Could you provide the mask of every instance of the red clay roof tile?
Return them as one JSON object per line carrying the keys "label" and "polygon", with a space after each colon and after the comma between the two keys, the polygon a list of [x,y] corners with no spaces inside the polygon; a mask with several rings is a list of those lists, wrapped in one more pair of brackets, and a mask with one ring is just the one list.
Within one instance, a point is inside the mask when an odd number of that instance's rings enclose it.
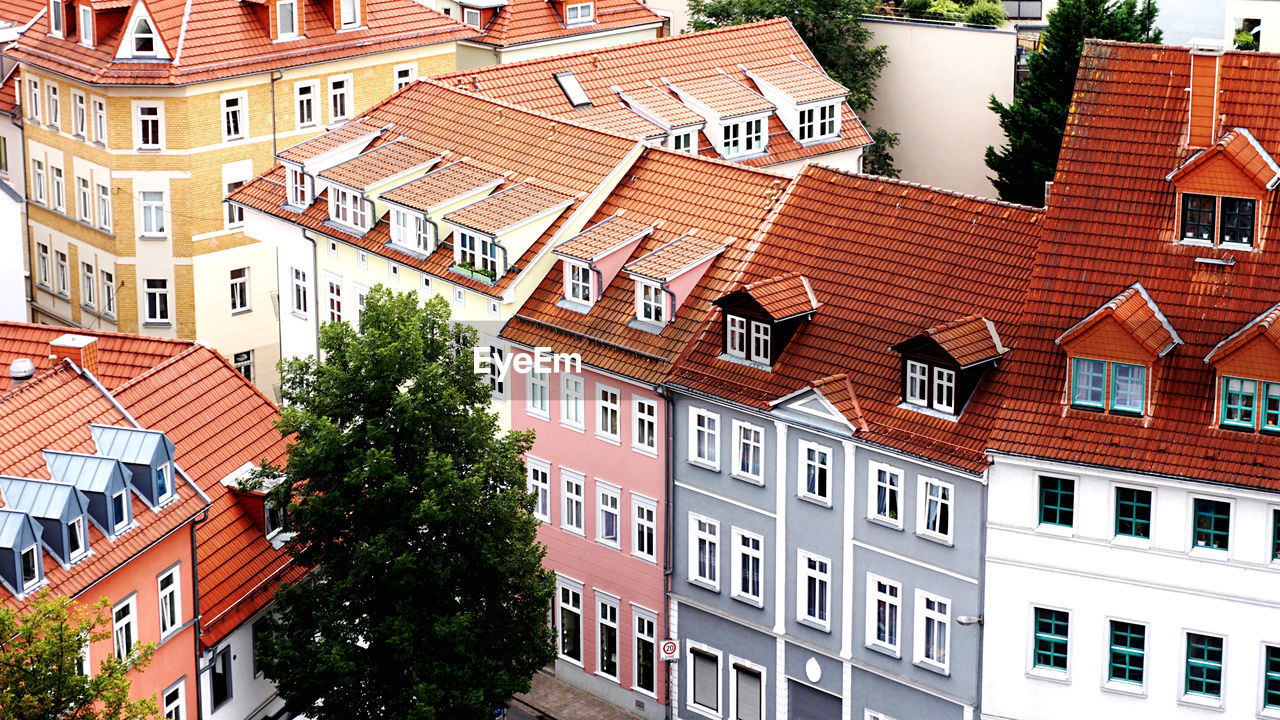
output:
{"label": "red clay roof tile", "polygon": [[597,260],[653,231],[656,224],[629,219],[619,213],[610,216],[585,229],[580,233],[556,246],[553,251],[558,255],[588,262]]}
{"label": "red clay roof tile", "polygon": [[929,328],[925,333],[932,339],[962,367],[969,367],[1001,357],[1009,350],[1001,341],[993,323],[984,317],[972,315]]}
{"label": "red clay roof tile", "polygon": [[723,252],[733,239],[717,238],[695,235],[691,233],[679,237],[626,264],[622,270],[633,275],[664,282],[672,279],[694,267]]}
{"label": "red clay roof tile", "polygon": [[[194,344],[190,341],[165,339],[156,337],[75,329],[76,334],[96,338],[98,354],[98,380],[109,389],[113,389],[166,360],[187,350]],[[50,368],[50,342],[68,333],[68,328],[25,323],[0,321],[0,369],[7,369],[10,363],[19,358],[26,358],[32,361],[38,372]]]}
{"label": "red clay roof tile", "polygon": [[820,305],[807,278],[798,273],[790,272],[771,278],[751,283],[742,288],[742,292],[751,297],[775,322],[810,313],[816,310]]}
{"label": "red clay roof tile", "polygon": [[663,19],[638,0],[594,0],[594,22],[568,26],[557,13],[553,3],[546,0],[509,0],[499,11],[481,36],[469,41],[501,47],[538,42],[558,38],[629,28],[660,25]]}
{"label": "red clay roof tile", "polygon": [[575,200],[574,196],[558,191],[531,180],[514,185],[442,217],[448,222],[492,236],[558,208],[566,208]]}
{"label": "red clay roof tile", "polygon": [[441,155],[422,148],[410,140],[397,139],[377,147],[347,161],[319,173],[319,177],[342,185],[361,190],[389,180],[397,175],[436,163],[441,159]]}
{"label": "red clay roof tile", "polygon": [[846,97],[850,92],[838,83],[832,80],[822,72],[795,59],[791,59],[787,62],[766,64],[754,63],[742,68],[748,77],[760,79],[796,100],[799,104]]}

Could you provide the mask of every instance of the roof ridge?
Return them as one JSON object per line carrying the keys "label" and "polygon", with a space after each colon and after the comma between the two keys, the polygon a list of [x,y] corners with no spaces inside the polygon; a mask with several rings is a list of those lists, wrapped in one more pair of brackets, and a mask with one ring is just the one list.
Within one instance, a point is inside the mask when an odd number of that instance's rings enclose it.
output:
{"label": "roof ridge", "polygon": [[857,173],[837,168],[818,162],[809,163],[801,172],[801,176],[815,169],[820,169],[851,178],[858,178],[871,180],[887,184],[925,190],[952,197],[980,202],[989,205],[1027,211],[1042,215],[1045,211],[1045,207],[1035,207],[961,192],[932,185],[884,176],[865,173]]}
{"label": "roof ridge", "polygon": [[785,23],[795,29],[787,17],[778,17],[749,23],[737,24],[678,34],[669,35],[600,48],[574,51],[478,68],[435,75],[428,79],[465,78],[471,76],[482,77],[487,74],[496,74],[540,63],[548,63],[571,57],[611,54],[638,47],[654,45],[695,37],[700,38],[732,32],[742,32],[746,30],[772,26]]}
{"label": "roof ridge", "polygon": [[0,402],[4,402],[15,397],[26,390],[51,379],[56,375],[63,372],[73,372],[69,359],[64,358],[56,364],[25,381],[19,386],[10,388],[0,393]]}

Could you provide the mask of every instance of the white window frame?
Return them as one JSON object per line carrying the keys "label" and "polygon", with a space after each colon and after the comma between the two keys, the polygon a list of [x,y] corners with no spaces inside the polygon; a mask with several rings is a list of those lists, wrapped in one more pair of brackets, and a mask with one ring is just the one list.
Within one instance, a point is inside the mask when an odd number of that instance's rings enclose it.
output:
{"label": "white window frame", "polygon": [[[229,142],[243,140],[250,137],[247,91],[238,91],[220,95],[222,141]],[[230,126],[234,123],[235,127]]]}
{"label": "white window frame", "polygon": [[[133,19],[124,47],[125,57],[162,57],[162,50],[163,44],[152,19],[145,14],[138,14]],[[138,41],[144,37],[152,40],[152,50],[140,50]],[[139,32],[139,25],[145,22],[148,32]]]}
{"label": "white window frame", "polygon": [[367,231],[370,212],[368,207],[369,203],[360,193],[331,184],[329,188],[329,211],[330,219],[339,224],[355,230],[362,234]]}
{"label": "white window frame", "polygon": [[532,514],[535,518],[547,525],[551,522],[551,488],[550,479],[551,465],[548,461],[526,455],[525,461],[527,472],[527,487],[530,493],[536,495]]}
{"label": "white window frame", "polygon": [[398,91],[409,85],[413,84],[418,79],[418,67],[417,63],[408,63],[393,66],[393,91]]}
{"label": "white window frame", "polygon": [[107,143],[108,129],[107,122],[107,108],[105,100],[101,98],[93,97],[90,102],[94,132],[93,139],[96,142],[105,146]]}
{"label": "white window frame", "polygon": [[479,30],[481,26],[481,14],[479,10],[471,8],[467,8],[463,7],[463,23]]}
{"label": "white window frame", "polygon": [[[688,551],[689,557],[688,580],[691,584],[695,584],[718,593],[720,585],[719,521],[694,513],[688,513]],[[705,543],[711,559],[707,566],[708,573],[702,574],[699,566],[700,548]]]}
{"label": "white window frame", "polygon": [[759,706],[755,711],[755,716],[763,719],[767,717],[764,709],[766,705],[765,701],[767,694],[767,672],[764,667],[735,656],[731,654],[729,660],[729,718],[736,718],[741,717],[739,703],[737,675],[740,669],[757,674],[760,679],[760,691]]}
{"label": "white window frame", "polygon": [[[866,573],[866,605],[864,645],[899,658],[901,652],[903,603],[901,583],[870,573]],[[879,609],[882,602],[897,609],[894,615],[892,637],[897,641],[892,643],[880,640],[878,636],[879,626]],[[888,592],[880,592],[879,584],[896,591],[896,595]]]}
{"label": "white window frame", "polygon": [[[615,549],[621,549],[621,541],[623,532],[621,494],[621,489],[617,486],[596,478],[596,541],[601,545]],[[611,540],[605,536],[605,516],[610,513],[614,514],[613,523],[615,537]]]}
{"label": "white window frame", "polygon": [[[830,559],[802,549],[797,549],[797,569],[796,618],[797,622],[828,632],[830,631],[832,610],[831,600],[832,564]],[[810,579],[821,588],[821,608],[825,609],[825,618],[820,618],[808,614],[809,586]],[[808,568],[808,564],[810,560],[820,564],[825,564],[826,571]]]}
{"label": "white window frame", "polygon": [[[688,462],[714,471],[718,472],[720,455],[719,441],[720,415],[701,408],[690,407],[689,411],[688,448]],[[706,434],[706,447],[710,452],[710,456],[701,456],[698,452],[698,439],[701,434]],[[704,426],[700,428],[697,423],[699,419],[705,420]]]}
{"label": "white window frame", "polygon": [[[833,454],[830,447],[799,438],[797,450],[797,493],[798,497],[829,507],[832,505],[832,488],[834,480],[834,471]],[[826,468],[825,493],[809,493],[807,485],[807,478],[810,465],[818,469]],[[826,464],[809,461],[807,454],[812,450],[816,456],[819,452],[826,455]]]}
{"label": "white window frame", "polygon": [[[630,658],[633,670],[632,677],[632,686],[635,691],[655,699],[659,674],[660,662],[657,655],[658,643],[656,632],[657,613],[632,603],[631,608],[633,621],[632,646],[633,652]],[[651,690],[639,686],[639,668],[634,651],[642,640],[650,643],[653,654],[653,682],[654,686]],[[645,633],[641,631],[641,621],[648,623],[649,632]]]}
{"label": "white window frame", "polygon": [[[658,500],[632,492],[631,497],[632,530],[631,541],[631,555],[639,559],[656,565],[658,544],[657,514]],[[647,533],[651,552],[644,552],[638,539],[642,532]]]}
{"label": "white window frame", "polygon": [[[902,469],[880,462],[872,460],[868,462],[868,472],[867,519],[891,526],[901,530],[903,526],[903,487],[906,475]],[[882,470],[888,475],[897,476],[896,496],[897,518],[892,518],[887,514],[881,516],[878,512],[878,490],[881,486],[878,475]],[[890,485],[885,484],[886,490],[890,489]],[[886,502],[886,512],[890,508]]]}
{"label": "white window frame", "polygon": [[[910,359],[906,359],[906,383],[905,402],[920,406],[928,406],[928,397],[930,381],[929,365]],[[917,394],[917,390],[922,391]]]}
{"label": "white window frame", "polygon": [[33,200],[40,204],[46,204],[46,181],[45,164],[43,160],[32,157],[32,175],[30,184],[32,189]]}
{"label": "white window frame", "polygon": [[54,254],[55,262],[55,289],[58,294],[69,298],[70,294],[70,283],[69,264],[68,253],[55,250]]}
{"label": "white window frame", "polygon": [[325,314],[326,322],[334,323],[343,322],[342,311],[343,298],[342,291],[342,279],[338,276],[326,273],[325,279],[326,295]]}
{"label": "white window frame", "polygon": [[[583,593],[583,584],[557,573],[556,580],[556,600],[554,621],[556,650],[557,655],[560,659],[578,666],[582,668],[585,640],[584,614],[582,605]],[[568,590],[577,596],[577,604],[568,606],[578,617],[578,660],[563,654],[561,617],[564,609],[563,590]]]}
{"label": "white window frame", "polygon": [[97,225],[99,228],[110,232],[112,227],[111,198],[111,192],[109,186],[100,183],[96,185],[97,205],[98,212]]}
{"label": "white window frame", "polygon": [[[620,598],[596,589],[595,593],[596,607],[596,675],[618,683],[622,664],[620,623],[619,618],[619,608]],[[606,672],[603,665],[603,659],[602,646],[606,628],[612,629],[614,638],[615,666],[615,671],[612,675]]]}
{"label": "white window frame", "polygon": [[71,92],[73,112],[72,134],[78,138],[83,139],[87,136],[88,128],[88,103],[87,98],[83,92],[72,90]]}
{"label": "white window frame", "polygon": [[81,276],[80,301],[82,305],[90,307],[95,307],[95,293],[97,282],[97,274],[93,264],[81,261]]}
{"label": "white window frame", "polygon": [[[585,478],[583,474],[561,467],[560,471],[562,492],[561,515],[560,527],[567,532],[585,538]],[[573,519],[577,519],[577,525],[573,524]]]}
{"label": "white window frame", "polygon": [[638,291],[636,312],[637,318],[640,322],[663,326],[668,320],[666,313],[666,295],[659,284],[637,280]]}
{"label": "white window frame", "polygon": [[[176,632],[182,625],[182,609],[180,587],[181,581],[180,564],[176,564],[157,575],[158,611],[160,630],[160,637],[164,639]],[[172,578],[172,584],[167,590],[163,584],[166,578]],[[167,617],[166,607],[172,607],[173,617]]]}
{"label": "white window frame", "polygon": [[[23,594],[30,593],[41,585],[44,578],[43,573],[41,551],[39,543],[34,543],[19,552],[19,583],[22,585],[21,589]],[[29,553],[32,558],[32,565],[34,572],[34,576],[30,583],[24,583],[21,575],[23,570],[22,566],[25,562],[25,558]]]}
{"label": "white window frame", "polygon": [[65,213],[66,207],[66,199],[65,176],[64,169],[56,165],[50,165],[51,206],[56,210]]}
{"label": "white window frame", "polygon": [[[772,326],[752,319],[750,326],[749,344],[747,349],[748,359],[752,361],[766,366],[771,365]],[[758,346],[762,346],[763,352],[758,352]]]}
{"label": "white window frame", "polygon": [[39,80],[35,77],[27,79],[28,95],[28,119],[38,124],[41,122],[41,115],[42,99]]}
{"label": "white window frame", "polygon": [[[620,444],[620,435],[623,423],[621,411],[621,392],[618,388],[595,383],[595,412],[596,416],[595,429],[595,436],[599,439],[615,444]],[[613,431],[611,432],[606,428],[605,423],[610,417],[613,421]],[[605,396],[612,395],[611,401]]]}
{"label": "white window frame", "polygon": [[[134,103],[133,111],[134,119],[135,147],[140,150],[162,150],[165,146],[165,136],[164,107],[162,103],[148,102]],[[144,141],[145,135],[143,128],[143,123],[155,122],[155,142],[149,143]],[[143,119],[143,111],[155,109],[154,117],[148,115],[147,120]]]}
{"label": "white window frame", "polygon": [[[585,381],[581,375],[562,374],[561,378],[562,392],[560,405],[561,409],[560,425],[582,432],[585,428]],[[576,415],[576,419],[571,416]]]}
{"label": "white window frame", "polygon": [[[294,98],[295,128],[300,129],[313,127],[317,125],[315,104],[318,96],[318,81],[313,80],[294,84]],[[304,96],[303,89],[308,91]]]}
{"label": "white window frame", "polygon": [[106,315],[114,317],[116,308],[116,297],[114,281],[114,272],[99,268],[102,292],[101,295],[101,312]]}
{"label": "white window frame", "polygon": [[[933,388],[932,392],[933,398],[932,407],[937,410],[950,413],[955,413],[956,381],[956,372],[950,369],[934,366],[932,372]],[[952,402],[944,403],[941,399],[946,396],[950,396]]]}
{"label": "white window frame", "polygon": [[304,208],[312,203],[306,173],[300,168],[288,164],[287,168],[288,204],[297,208]]}
{"label": "white window frame", "polygon": [[[224,220],[224,227],[227,229],[235,229],[243,226],[244,222],[244,210],[242,206],[234,203],[227,202]],[[224,198],[228,196],[242,187],[246,184],[246,180],[236,180],[229,182],[225,182],[224,187],[225,191]]]}
{"label": "white window frame", "polygon": [[167,210],[166,193],[158,190],[145,190],[139,192],[140,227],[139,232],[140,237],[157,238],[163,238],[168,236],[168,229],[166,219],[168,214]]}
{"label": "white window frame", "polygon": [[52,288],[52,276],[51,269],[52,265],[50,249],[48,244],[36,242],[37,270],[37,284],[41,285],[47,288]]}
{"label": "white window frame", "polygon": [[697,132],[689,131],[672,134],[670,148],[675,151],[693,154],[694,149],[693,139]]}
{"label": "white window frame", "polygon": [[[955,518],[955,491],[954,484],[935,478],[922,475],[917,475],[917,504],[916,535],[950,546],[953,544]],[[933,499],[928,492],[931,485],[945,491],[946,497],[943,501],[940,497],[938,503],[946,508],[947,526],[947,533],[941,533],[929,527],[929,505]],[[939,518],[942,512],[940,507]]]}
{"label": "white window frame", "polygon": [[90,182],[88,178],[81,176],[76,176],[76,190],[77,219],[88,225],[93,225],[93,195]]}
{"label": "white window frame", "polygon": [[[74,562],[88,554],[89,548],[89,540],[86,530],[84,516],[77,516],[67,523],[68,541],[68,561]],[[79,528],[74,532],[80,538],[80,548],[73,555],[70,549],[70,538],[73,533],[72,526]]]}
{"label": "white window frame", "polygon": [[291,266],[290,270],[291,284],[291,312],[304,319],[309,315],[309,291],[307,270]]}
{"label": "white window frame", "polygon": [[[327,109],[329,114],[330,124],[350,119],[352,115],[351,98],[353,79],[352,73],[327,77],[328,99]],[[341,114],[335,112],[337,97],[341,97]],[[339,83],[343,84],[340,90],[334,88]]]}
{"label": "white window frame", "polygon": [[737,315],[726,315],[725,325],[726,341],[726,353],[731,356],[743,359],[747,358],[747,319]]}
{"label": "white window frame", "polygon": [[[720,650],[690,640],[686,642],[686,662],[689,669],[687,673],[688,681],[686,707],[691,711],[715,720],[720,720],[722,716],[723,700],[723,655]],[[716,700],[717,706],[713,708],[697,704],[694,700],[696,682],[694,656],[695,651],[716,659],[715,677],[716,681]]]}
{"label": "white window frame", "polygon": [[594,22],[594,10],[592,2],[565,5],[565,22],[567,26],[571,26],[587,24]]}
{"label": "white window frame", "polygon": [[253,381],[254,372],[253,357],[255,351],[251,349],[245,351],[233,354],[231,359],[234,369],[251,382]]}
{"label": "white window frame", "polygon": [[[653,457],[657,456],[658,422],[658,406],[656,402],[632,394],[632,421],[631,426],[632,434],[631,445],[632,449],[645,455]],[[646,436],[651,439],[651,443],[641,442]]]}
{"label": "white window frame", "polygon": [[91,5],[81,3],[77,5],[79,18],[79,23],[77,31],[79,38],[78,42],[82,45],[90,48],[94,47],[93,13]]}
{"label": "white window frame", "polygon": [[[764,449],[765,441],[765,431],[763,427],[733,419],[731,423],[733,442],[731,476],[757,484],[763,484],[765,457]],[[744,457],[744,452],[749,446],[754,448],[759,460],[757,473],[752,473],[742,470],[742,461]],[[758,433],[759,442],[753,442],[747,438],[746,433]]]}
{"label": "white window frame", "polygon": [[65,34],[66,21],[65,20],[65,3],[61,0],[49,0],[49,35],[59,38],[63,38]]}
{"label": "white window frame", "polygon": [[571,302],[580,303],[590,305],[594,302],[594,297],[591,267],[586,263],[565,259],[563,263],[564,287],[565,296]]}
{"label": "white window frame", "polygon": [[[125,660],[140,641],[138,633],[138,619],[136,593],[129,596],[120,602],[112,606],[112,627],[113,651],[117,659]],[[119,619],[118,615],[122,609],[127,609],[128,613],[124,620]],[[127,636],[122,632],[127,630]],[[127,644],[127,649],[121,646]]]}
{"label": "white window frame", "polygon": [[[339,18],[342,29],[360,27],[362,24],[361,10],[359,0],[340,0],[339,5]],[[349,10],[351,19],[345,18]]]}
{"label": "white window frame", "polygon": [[166,720],[183,720],[185,716],[185,677],[164,690],[161,696],[162,704],[162,717]]}
{"label": "white window frame", "polygon": [[[916,588],[915,596],[914,663],[945,675],[949,675],[949,665],[951,657],[951,631],[950,624],[953,604],[950,599]],[[939,662],[935,659],[926,657],[926,648],[925,644],[926,626],[930,622],[937,622],[945,634],[943,646],[944,662]],[[945,614],[926,609],[926,599],[946,604],[947,610]]]}
{"label": "white window frame", "polygon": [[550,374],[532,370],[526,374],[526,414],[544,420],[549,420],[549,400]]}
{"label": "white window frame", "polygon": [[46,110],[47,125],[57,131],[60,127],[61,120],[60,111],[60,89],[58,85],[52,82],[46,82],[47,105]]}
{"label": "white window frame", "polygon": [[[731,533],[733,557],[731,588],[731,597],[742,602],[758,607],[763,607],[765,581],[767,572],[764,565],[764,538],[760,535],[735,526]],[[757,565],[759,583],[758,594],[752,594],[748,588],[743,587],[742,568],[744,560],[754,560]],[[744,541],[754,541],[758,547],[752,548],[747,547]]]}

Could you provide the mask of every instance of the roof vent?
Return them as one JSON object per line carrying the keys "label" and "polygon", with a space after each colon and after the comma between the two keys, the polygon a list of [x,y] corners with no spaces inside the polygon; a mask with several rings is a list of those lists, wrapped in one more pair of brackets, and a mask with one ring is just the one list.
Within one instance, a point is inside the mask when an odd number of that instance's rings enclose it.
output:
{"label": "roof vent", "polygon": [[17,358],[9,365],[9,376],[12,383],[12,387],[17,387],[35,375],[35,367],[32,361],[27,358]]}

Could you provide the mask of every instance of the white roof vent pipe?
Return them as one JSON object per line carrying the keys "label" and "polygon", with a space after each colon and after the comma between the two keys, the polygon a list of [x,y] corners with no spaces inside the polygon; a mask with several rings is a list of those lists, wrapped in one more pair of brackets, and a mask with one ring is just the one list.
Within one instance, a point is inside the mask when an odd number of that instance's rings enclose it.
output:
{"label": "white roof vent pipe", "polygon": [[9,365],[9,376],[11,380],[12,387],[17,387],[34,376],[35,372],[35,367],[32,361],[26,358],[17,358]]}

